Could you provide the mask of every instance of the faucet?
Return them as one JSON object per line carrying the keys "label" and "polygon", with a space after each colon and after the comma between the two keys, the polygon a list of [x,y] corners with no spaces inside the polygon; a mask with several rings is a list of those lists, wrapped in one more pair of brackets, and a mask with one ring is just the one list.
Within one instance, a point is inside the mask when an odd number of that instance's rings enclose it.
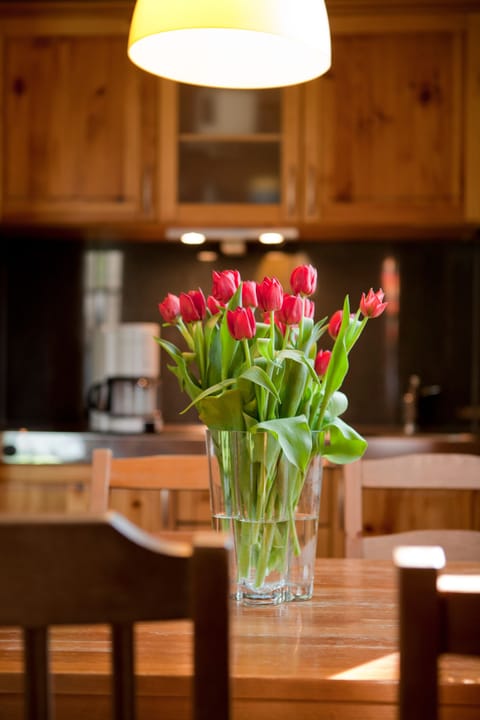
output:
{"label": "faucet", "polygon": [[420,377],[415,374],[411,374],[409,379],[407,392],[403,396],[402,400],[403,418],[403,426],[404,434],[411,435],[417,431],[418,427],[418,401],[420,382]]}

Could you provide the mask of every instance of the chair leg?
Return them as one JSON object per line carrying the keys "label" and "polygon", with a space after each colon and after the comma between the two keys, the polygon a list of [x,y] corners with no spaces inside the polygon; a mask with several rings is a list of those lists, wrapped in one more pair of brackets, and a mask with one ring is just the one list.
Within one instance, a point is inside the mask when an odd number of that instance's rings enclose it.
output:
{"label": "chair leg", "polygon": [[112,660],[113,682],[113,700],[114,710],[113,717],[117,720],[135,720],[135,681],[134,658],[134,644],[133,625],[126,623],[121,624],[112,624],[111,628],[112,636]]}
{"label": "chair leg", "polygon": [[48,630],[47,626],[37,628],[24,628],[23,635],[24,639],[25,689],[24,693],[25,703],[25,719],[30,720],[49,720],[52,716],[52,701],[50,681],[49,665]]}
{"label": "chair leg", "polygon": [[399,702],[400,720],[437,720],[438,686],[437,669],[439,609],[436,600],[436,570],[429,568],[399,568],[399,599],[400,615],[399,619],[400,669]]}
{"label": "chair leg", "polygon": [[[192,570],[193,602],[192,615],[194,623],[194,671],[193,716],[194,720],[227,720],[230,716],[230,689],[229,685],[230,665],[230,647],[228,630],[229,624],[229,591],[228,556],[226,552],[219,558],[217,548],[195,547]],[[204,580],[208,566],[212,571],[210,554],[216,551],[215,578],[208,586]]]}

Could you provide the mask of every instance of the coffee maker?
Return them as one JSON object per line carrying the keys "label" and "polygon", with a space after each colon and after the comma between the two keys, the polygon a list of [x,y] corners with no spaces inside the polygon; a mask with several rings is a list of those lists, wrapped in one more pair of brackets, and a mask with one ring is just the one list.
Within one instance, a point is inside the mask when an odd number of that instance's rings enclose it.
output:
{"label": "coffee maker", "polygon": [[94,330],[92,341],[92,383],[88,391],[87,398],[90,430],[98,432],[131,433],[158,432],[163,424],[159,407],[160,385],[160,360],[159,345],[153,340],[160,335],[160,326],[155,323],[122,323],[100,326]]}

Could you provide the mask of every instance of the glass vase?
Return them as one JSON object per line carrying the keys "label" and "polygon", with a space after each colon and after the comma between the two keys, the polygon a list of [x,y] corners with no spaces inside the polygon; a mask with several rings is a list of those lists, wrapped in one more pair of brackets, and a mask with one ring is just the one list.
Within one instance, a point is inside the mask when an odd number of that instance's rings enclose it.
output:
{"label": "glass vase", "polygon": [[286,601],[306,599],[312,596],[322,473],[321,457],[313,456],[304,472],[291,463],[274,436],[266,432],[253,433],[245,431],[207,430],[207,453],[209,461],[210,497],[213,524],[216,529],[232,533],[234,541],[233,565],[231,569],[233,597],[244,604],[278,604]]}

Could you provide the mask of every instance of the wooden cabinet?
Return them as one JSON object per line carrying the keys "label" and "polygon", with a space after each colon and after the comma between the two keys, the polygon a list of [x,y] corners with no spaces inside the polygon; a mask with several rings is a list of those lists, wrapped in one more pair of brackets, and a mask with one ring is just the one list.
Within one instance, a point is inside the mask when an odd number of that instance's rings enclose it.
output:
{"label": "wooden cabinet", "polygon": [[4,21],[0,35],[1,63],[3,70],[3,113],[2,136],[3,158],[3,215],[6,220],[33,222],[84,222],[109,220],[142,219],[151,215],[153,136],[150,105],[144,90],[149,78],[133,66],[126,56],[126,39],[129,19],[93,18],[80,14],[66,17],[17,18]]}
{"label": "wooden cabinet", "polygon": [[167,226],[295,226],[304,237],[359,235],[372,228],[456,227],[480,222],[480,1],[455,1],[407,0],[387,8],[384,3],[331,0],[328,8],[332,33],[332,70],[317,80],[291,88],[261,91],[226,91],[175,84],[140,71],[127,59],[126,46],[132,3],[121,0],[113,2],[0,3],[0,72],[2,95],[0,126],[0,211],[5,221],[92,224],[113,224],[161,239]]}
{"label": "wooden cabinet", "polygon": [[161,138],[157,163],[159,193],[158,198],[159,214],[164,222],[188,225],[195,224],[233,225],[293,223],[299,220],[299,169],[300,87],[257,91],[225,90],[190,86],[163,81],[159,87],[159,94]]}
{"label": "wooden cabinet", "polygon": [[478,84],[473,88],[473,79],[480,71],[478,50],[472,51],[480,37],[473,38],[473,16],[450,12],[435,14],[395,14],[332,18],[333,65],[328,74],[305,87],[304,195],[302,208],[305,221],[312,224],[373,225],[455,224],[468,219],[478,219],[478,200],[469,185],[474,184],[478,198],[480,177],[471,164],[471,152],[479,159],[480,134],[474,135],[473,125],[480,122],[478,110]]}
{"label": "wooden cabinet", "polygon": [[[244,93],[247,109],[238,110],[240,91],[227,91],[231,97],[229,117],[236,129],[230,129],[226,120],[222,125],[221,91],[164,83],[161,89],[161,139],[158,159],[160,216],[167,222],[182,224],[233,224],[272,223],[295,224],[308,234],[332,228],[387,226],[452,226],[480,219],[480,134],[480,104],[478,83],[480,34],[478,17],[445,5],[440,13],[420,12],[418,8],[397,11],[337,15],[332,2],[332,68],[325,76],[304,85],[278,91],[269,108],[274,123],[264,131],[256,118],[262,116],[262,94],[256,91]],[[266,172],[262,165],[268,153],[274,158]],[[261,198],[273,188],[274,200]],[[206,123],[200,116],[207,103]]]}

